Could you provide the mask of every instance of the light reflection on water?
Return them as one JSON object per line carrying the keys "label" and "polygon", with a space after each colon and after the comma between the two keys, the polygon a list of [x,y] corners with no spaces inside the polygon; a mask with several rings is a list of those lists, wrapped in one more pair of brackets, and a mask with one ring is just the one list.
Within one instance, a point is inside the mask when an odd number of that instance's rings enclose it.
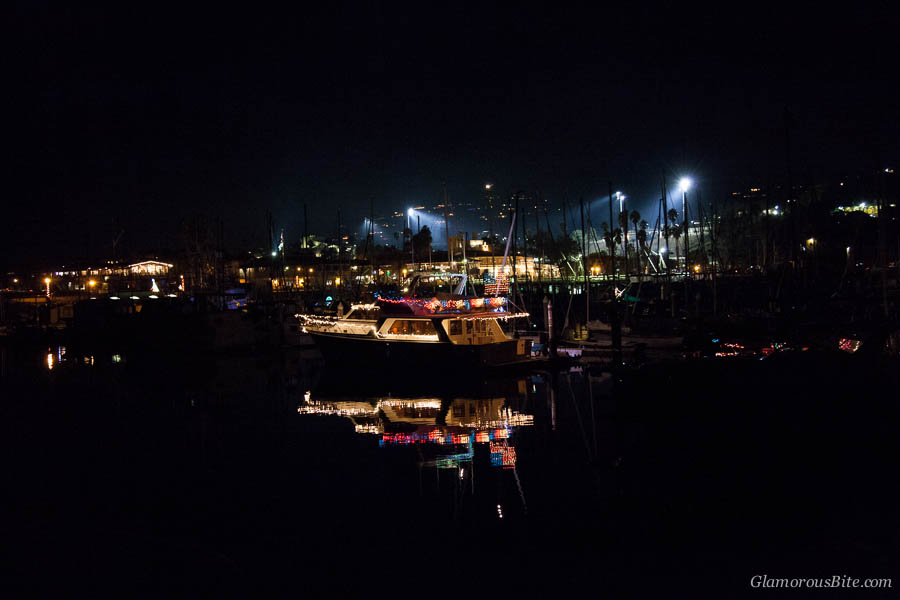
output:
{"label": "light reflection on water", "polygon": [[[235,564],[256,566],[265,573],[273,560],[292,576],[311,552],[324,570],[349,548],[428,563],[422,573],[430,582],[437,559],[453,564],[476,546],[488,565],[507,557],[504,567],[534,574],[544,557],[583,558],[586,574],[594,573],[599,558],[636,576],[649,564],[663,565],[687,556],[692,567],[709,558],[709,548],[741,551],[747,566],[769,556],[768,542],[801,523],[790,550],[807,549],[824,524],[836,525],[861,492],[875,503],[876,511],[854,513],[853,529],[838,539],[855,544],[858,531],[875,531],[897,512],[884,473],[896,471],[894,421],[836,412],[789,412],[779,420],[758,406],[787,410],[803,400],[776,393],[758,366],[741,376],[696,363],[690,393],[679,393],[682,370],[645,373],[623,383],[592,371],[537,374],[472,383],[432,378],[410,383],[344,372],[329,381],[298,354],[212,356],[189,352],[163,357],[118,349],[78,348],[70,346],[0,347],[5,410],[20,461],[15,476],[31,483],[14,488],[19,507],[35,511],[33,523],[49,519],[38,507],[53,506],[60,514],[50,525],[70,524],[97,507],[122,506],[113,518],[97,510],[84,535],[132,536],[144,528],[177,548],[192,540],[183,565],[195,565],[198,552],[226,553]],[[820,398],[844,383],[830,380],[818,388]],[[140,544],[148,560],[156,558],[159,546]],[[346,391],[353,384],[381,387],[375,391]],[[796,389],[816,381],[799,372]],[[438,554],[434,560],[421,549],[424,539]],[[816,463],[806,448],[814,448],[824,457]],[[121,553],[112,548],[103,557],[114,561]],[[761,550],[733,542],[753,540]],[[20,531],[17,540],[30,539],[31,531]],[[797,436],[809,444],[798,453]],[[885,548],[873,539],[873,554]],[[694,558],[683,547],[693,542]]]}
{"label": "light reflection on water", "polygon": [[[98,358],[94,353],[71,353],[67,351],[67,346],[63,345],[47,348],[46,355],[42,360],[43,365],[49,372],[56,368],[67,367],[71,367],[79,363],[91,367],[96,366]],[[120,363],[124,360],[122,354],[110,354],[107,362],[116,363]]]}
{"label": "light reflection on water", "polygon": [[[521,377],[505,387],[509,392],[502,396],[441,398],[427,397],[398,398],[384,397],[353,399],[318,397],[315,393],[306,391],[297,411],[302,417],[311,418],[327,416],[345,419],[352,425],[354,433],[378,441],[374,452],[395,453],[385,459],[398,459],[391,467],[403,470],[403,464],[414,464],[417,469],[409,474],[419,478],[419,494],[423,493],[422,479],[424,470],[434,470],[435,494],[451,492],[457,502],[465,495],[474,496],[481,487],[475,485],[476,476],[482,482],[488,475],[493,482],[484,489],[501,490],[496,499],[496,519],[503,519],[504,478],[510,478],[510,486],[519,502],[520,514],[527,514],[527,503],[517,468],[518,456],[516,448],[522,429],[534,427],[534,415],[527,410],[529,399],[537,391],[536,380]],[[453,481],[441,487],[442,473],[449,473]],[[486,467],[497,474],[484,473]]]}

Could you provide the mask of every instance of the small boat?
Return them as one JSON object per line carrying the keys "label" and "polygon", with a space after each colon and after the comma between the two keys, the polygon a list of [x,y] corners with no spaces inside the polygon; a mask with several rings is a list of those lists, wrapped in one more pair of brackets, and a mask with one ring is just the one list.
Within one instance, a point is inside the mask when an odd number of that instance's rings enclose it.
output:
{"label": "small boat", "polygon": [[[351,305],[349,312],[341,316],[297,315],[305,332],[315,340],[326,361],[354,362],[355,366],[386,367],[427,366],[436,367],[489,367],[531,363],[529,340],[511,338],[503,329],[500,322],[511,319],[528,317],[527,313],[510,313],[506,297],[467,297],[461,293],[465,288],[465,275],[458,274],[463,280],[454,293],[411,294],[399,297],[378,296],[373,303]],[[410,289],[415,290],[417,280],[434,275],[415,276]]]}

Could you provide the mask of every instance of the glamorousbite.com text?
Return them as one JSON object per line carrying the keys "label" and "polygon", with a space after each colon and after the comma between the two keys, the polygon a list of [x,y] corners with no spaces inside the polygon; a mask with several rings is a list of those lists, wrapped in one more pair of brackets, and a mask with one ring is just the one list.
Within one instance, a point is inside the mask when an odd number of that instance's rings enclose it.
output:
{"label": "glamorousbite.com text", "polygon": [[766,574],[752,576],[750,582],[751,588],[820,588],[887,589],[892,587],[892,580],[888,578],[856,578],[846,575],[835,575],[827,577],[799,578],[771,577]]}

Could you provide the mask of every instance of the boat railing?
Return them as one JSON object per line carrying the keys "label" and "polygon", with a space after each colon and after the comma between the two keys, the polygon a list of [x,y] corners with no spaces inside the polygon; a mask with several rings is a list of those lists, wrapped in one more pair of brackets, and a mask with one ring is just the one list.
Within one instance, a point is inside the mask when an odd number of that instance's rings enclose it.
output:
{"label": "boat railing", "polygon": [[299,314],[296,316],[304,328],[310,327],[332,333],[341,333],[357,335],[376,335],[377,331],[376,327],[372,322],[348,320],[339,318],[335,316],[305,315]]}

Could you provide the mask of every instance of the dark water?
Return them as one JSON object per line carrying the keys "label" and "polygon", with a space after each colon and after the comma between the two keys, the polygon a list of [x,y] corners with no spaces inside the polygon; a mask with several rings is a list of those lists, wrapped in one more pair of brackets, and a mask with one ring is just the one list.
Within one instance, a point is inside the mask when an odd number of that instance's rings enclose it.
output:
{"label": "dark water", "polygon": [[[525,595],[561,594],[729,597],[766,593],[749,587],[751,576],[796,577],[897,577],[899,531],[897,373],[889,366],[807,354],[758,362],[700,362],[641,370],[617,380],[606,374],[581,371],[484,378],[447,369],[429,376],[371,373],[352,366],[335,373],[324,372],[291,353],[217,358],[173,350],[171,356],[123,355],[110,350],[2,347],[5,566],[10,584],[34,592],[98,588],[124,593],[170,594],[192,591],[350,595]],[[882,592],[865,591],[865,597],[890,597]]]}

